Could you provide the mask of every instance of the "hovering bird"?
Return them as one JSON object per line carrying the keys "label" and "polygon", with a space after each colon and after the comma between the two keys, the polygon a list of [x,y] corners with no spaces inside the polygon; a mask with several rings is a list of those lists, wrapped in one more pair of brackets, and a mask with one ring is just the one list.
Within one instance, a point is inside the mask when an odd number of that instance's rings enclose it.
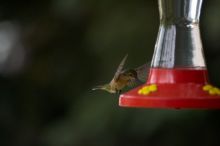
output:
{"label": "hovering bird", "polygon": [[104,90],[110,93],[119,93],[119,95],[124,87],[133,85],[136,83],[146,80],[147,73],[149,68],[149,65],[147,64],[145,64],[137,68],[133,69],[123,70],[124,65],[126,60],[128,56],[127,54],[123,59],[119,65],[113,78],[110,82],[111,83],[103,84],[105,85],[100,85],[92,89],[93,90]]}

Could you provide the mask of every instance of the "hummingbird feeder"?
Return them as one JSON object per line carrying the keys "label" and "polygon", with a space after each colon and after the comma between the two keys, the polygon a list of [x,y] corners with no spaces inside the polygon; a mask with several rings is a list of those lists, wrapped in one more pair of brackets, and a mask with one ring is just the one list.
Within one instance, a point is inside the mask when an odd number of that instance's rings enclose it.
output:
{"label": "hummingbird feeder", "polygon": [[200,35],[199,22],[200,13],[202,2],[204,0],[158,0],[160,17],[160,25],[151,66],[146,83],[124,94],[120,95],[119,101],[119,105],[125,107],[159,108],[195,108],[220,109],[220,89],[210,84],[208,78],[208,74],[203,53],[203,49]]}

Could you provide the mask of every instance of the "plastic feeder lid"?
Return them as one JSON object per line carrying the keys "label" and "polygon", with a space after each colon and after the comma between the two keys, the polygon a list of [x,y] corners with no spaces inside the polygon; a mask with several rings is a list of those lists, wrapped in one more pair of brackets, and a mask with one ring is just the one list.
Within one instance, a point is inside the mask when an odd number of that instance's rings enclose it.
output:
{"label": "plastic feeder lid", "polygon": [[178,108],[176,109],[185,108],[201,108],[216,109],[220,109],[220,90],[217,88],[208,84],[207,75],[207,70],[203,69],[169,69],[151,68],[148,80],[145,84],[138,87],[120,96],[119,103],[120,106],[129,107],[157,108]]}

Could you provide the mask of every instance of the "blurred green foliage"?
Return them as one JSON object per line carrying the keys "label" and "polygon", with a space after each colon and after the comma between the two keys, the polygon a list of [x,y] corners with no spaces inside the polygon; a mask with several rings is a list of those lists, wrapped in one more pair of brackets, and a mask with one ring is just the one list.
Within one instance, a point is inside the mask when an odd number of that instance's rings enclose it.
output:
{"label": "blurred green foliage", "polygon": [[[158,30],[159,22],[158,6],[156,0],[130,0],[126,1],[108,0],[43,0],[33,1],[22,0],[18,1],[8,0],[2,0],[0,7],[0,24],[5,23],[13,26],[23,49],[24,56],[22,65],[18,66],[18,62],[13,61],[22,51],[16,51],[17,45],[13,47],[16,53],[0,64],[0,105],[1,129],[0,146],[7,146],[117,146],[121,145],[132,146],[183,146],[197,145],[210,146],[219,145],[220,117],[220,111],[200,110],[171,110],[122,108],[118,106],[118,96],[99,91],[95,92],[91,91],[92,87],[110,80],[118,64],[124,55],[128,53],[127,67],[135,67],[151,60]],[[206,60],[211,82],[220,87],[220,70],[219,66],[220,58],[220,22],[219,15],[220,1],[214,0],[210,1],[204,1],[201,18],[201,30]]]}

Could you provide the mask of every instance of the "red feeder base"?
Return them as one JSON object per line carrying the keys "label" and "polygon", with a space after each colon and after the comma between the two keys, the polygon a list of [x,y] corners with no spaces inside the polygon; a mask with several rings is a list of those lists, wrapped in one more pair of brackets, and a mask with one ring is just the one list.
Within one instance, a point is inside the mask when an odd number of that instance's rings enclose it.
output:
{"label": "red feeder base", "polygon": [[207,74],[207,70],[203,69],[166,69],[152,68],[149,75],[148,80],[145,84],[138,87],[128,92],[121,95],[119,101],[119,106],[130,107],[156,108],[199,108],[216,109],[220,109],[220,90],[217,88],[208,84]]}

